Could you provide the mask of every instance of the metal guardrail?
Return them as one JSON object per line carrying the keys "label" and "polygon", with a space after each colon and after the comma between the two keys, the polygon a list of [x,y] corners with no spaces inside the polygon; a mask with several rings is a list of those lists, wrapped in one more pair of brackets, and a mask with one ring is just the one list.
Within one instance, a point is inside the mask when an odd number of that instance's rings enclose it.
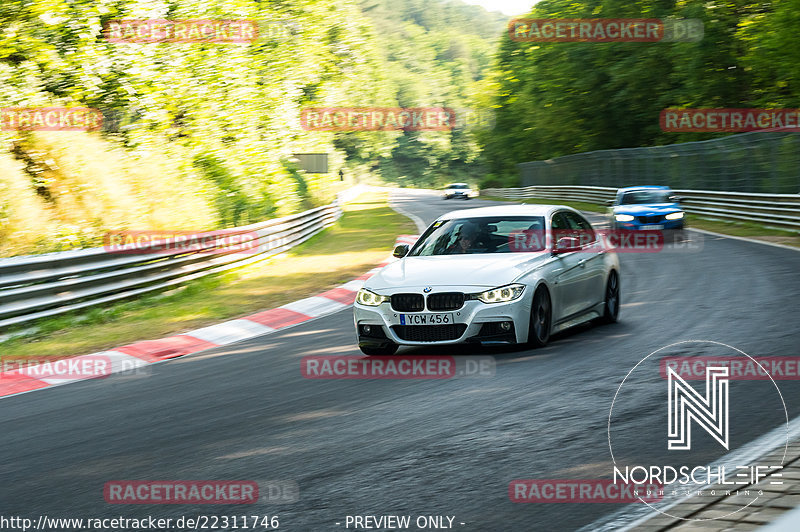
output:
{"label": "metal guardrail", "polygon": [[302,213],[226,230],[225,235],[239,235],[249,248],[246,253],[211,247],[189,251],[185,249],[143,254],[124,254],[104,248],[94,248],[0,259],[0,332],[7,327],[175,287],[195,279],[248,265],[283,252],[303,242],[334,223],[341,215],[340,203],[357,194],[357,190],[351,189],[340,194],[335,202]]}
{"label": "metal guardrail", "polygon": [[[727,220],[754,222],[783,229],[800,230],[800,194],[769,194],[678,189],[673,191],[681,198],[681,203],[685,211],[705,218]],[[615,197],[617,188],[593,186],[530,186],[515,188],[488,188],[481,191],[481,195],[512,199],[535,198],[557,201],[574,201],[592,203],[603,205]]]}

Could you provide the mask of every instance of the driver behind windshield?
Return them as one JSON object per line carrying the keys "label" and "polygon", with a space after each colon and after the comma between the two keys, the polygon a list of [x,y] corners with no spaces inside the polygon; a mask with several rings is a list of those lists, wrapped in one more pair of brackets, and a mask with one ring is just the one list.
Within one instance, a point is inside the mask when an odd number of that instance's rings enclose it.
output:
{"label": "driver behind windshield", "polygon": [[463,254],[468,253],[472,250],[475,243],[478,232],[478,226],[472,223],[468,222],[462,225],[459,232],[459,235],[453,243],[446,249],[445,254]]}

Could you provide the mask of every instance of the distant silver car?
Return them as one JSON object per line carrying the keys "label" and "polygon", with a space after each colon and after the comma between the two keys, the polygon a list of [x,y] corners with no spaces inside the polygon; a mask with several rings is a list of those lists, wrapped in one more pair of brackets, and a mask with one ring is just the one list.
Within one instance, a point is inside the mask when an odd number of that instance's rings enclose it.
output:
{"label": "distant silver car", "polygon": [[434,221],[411,248],[402,244],[395,249],[395,256],[400,258],[366,281],[354,303],[354,320],[360,348],[367,355],[393,354],[400,345],[428,345],[470,342],[545,345],[551,334],[590,320],[613,322],[617,320],[620,303],[619,261],[615,252],[599,244],[599,238],[589,222],[577,211],[566,206],[514,205],[449,212]]}
{"label": "distant silver car", "polygon": [[443,193],[444,199],[452,199],[453,198],[466,199],[468,200],[474,193],[471,188],[467,183],[452,183],[446,187]]}

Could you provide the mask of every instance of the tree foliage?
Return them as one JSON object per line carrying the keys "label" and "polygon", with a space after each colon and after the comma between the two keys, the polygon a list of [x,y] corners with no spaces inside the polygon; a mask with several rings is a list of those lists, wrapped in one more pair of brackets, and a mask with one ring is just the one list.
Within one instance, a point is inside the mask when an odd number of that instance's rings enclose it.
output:
{"label": "tree foliage", "polygon": [[659,112],[668,107],[742,108],[747,107],[797,107],[800,94],[800,45],[794,36],[800,24],[800,0],[769,1],[729,0],[710,2],[699,0],[638,0],[634,2],[618,0],[543,0],[535,5],[529,18],[695,18],[703,20],[705,32],[700,42],[650,43],[557,43],[512,41],[507,35],[501,40],[491,82],[497,117],[497,129],[481,138],[490,170],[496,175],[516,175],[516,163],[602,149],[634,147],[707,139],[716,134],[666,133],[659,128]]}
{"label": "tree foliage", "polygon": [[[28,184],[24,202],[8,196],[0,199],[0,249],[29,250],[32,238],[21,239],[22,234],[40,233],[37,245],[65,233],[64,247],[94,242],[108,228],[143,226],[201,229],[237,225],[295,211],[331,200],[340,184],[338,170],[345,167],[348,178],[369,172],[412,184],[429,185],[441,179],[440,171],[466,172],[480,150],[471,134],[378,132],[337,133],[305,131],[300,124],[301,109],[314,106],[467,106],[472,83],[484,76],[494,51],[489,39],[504,24],[495,14],[488,25],[480,23],[487,12],[473,6],[416,0],[361,2],[357,0],[223,0],[215,3],[202,0],[8,0],[0,3],[0,107],[82,106],[102,109],[105,122],[103,133],[26,132],[0,131],[0,154],[15,176],[0,176],[0,187],[8,191]],[[121,19],[251,19],[259,22],[259,38],[251,43],[112,43],[101,33],[106,22]],[[292,162],[292,153],[329,153],[329,174],[304,174]],[[50,230],[32,231],[21,211],[36,206]],[[163,193],[165,188],[173,191],[167,200]]]}

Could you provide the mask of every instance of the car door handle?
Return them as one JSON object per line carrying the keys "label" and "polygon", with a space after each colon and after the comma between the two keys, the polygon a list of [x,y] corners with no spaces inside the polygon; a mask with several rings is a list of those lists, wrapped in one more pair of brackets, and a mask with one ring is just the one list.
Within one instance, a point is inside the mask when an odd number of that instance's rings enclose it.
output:
{"label": "car door handle", "polygon": [[583,259],[579,261],[578,266],[582,268],[585,268],[587,259]]}

